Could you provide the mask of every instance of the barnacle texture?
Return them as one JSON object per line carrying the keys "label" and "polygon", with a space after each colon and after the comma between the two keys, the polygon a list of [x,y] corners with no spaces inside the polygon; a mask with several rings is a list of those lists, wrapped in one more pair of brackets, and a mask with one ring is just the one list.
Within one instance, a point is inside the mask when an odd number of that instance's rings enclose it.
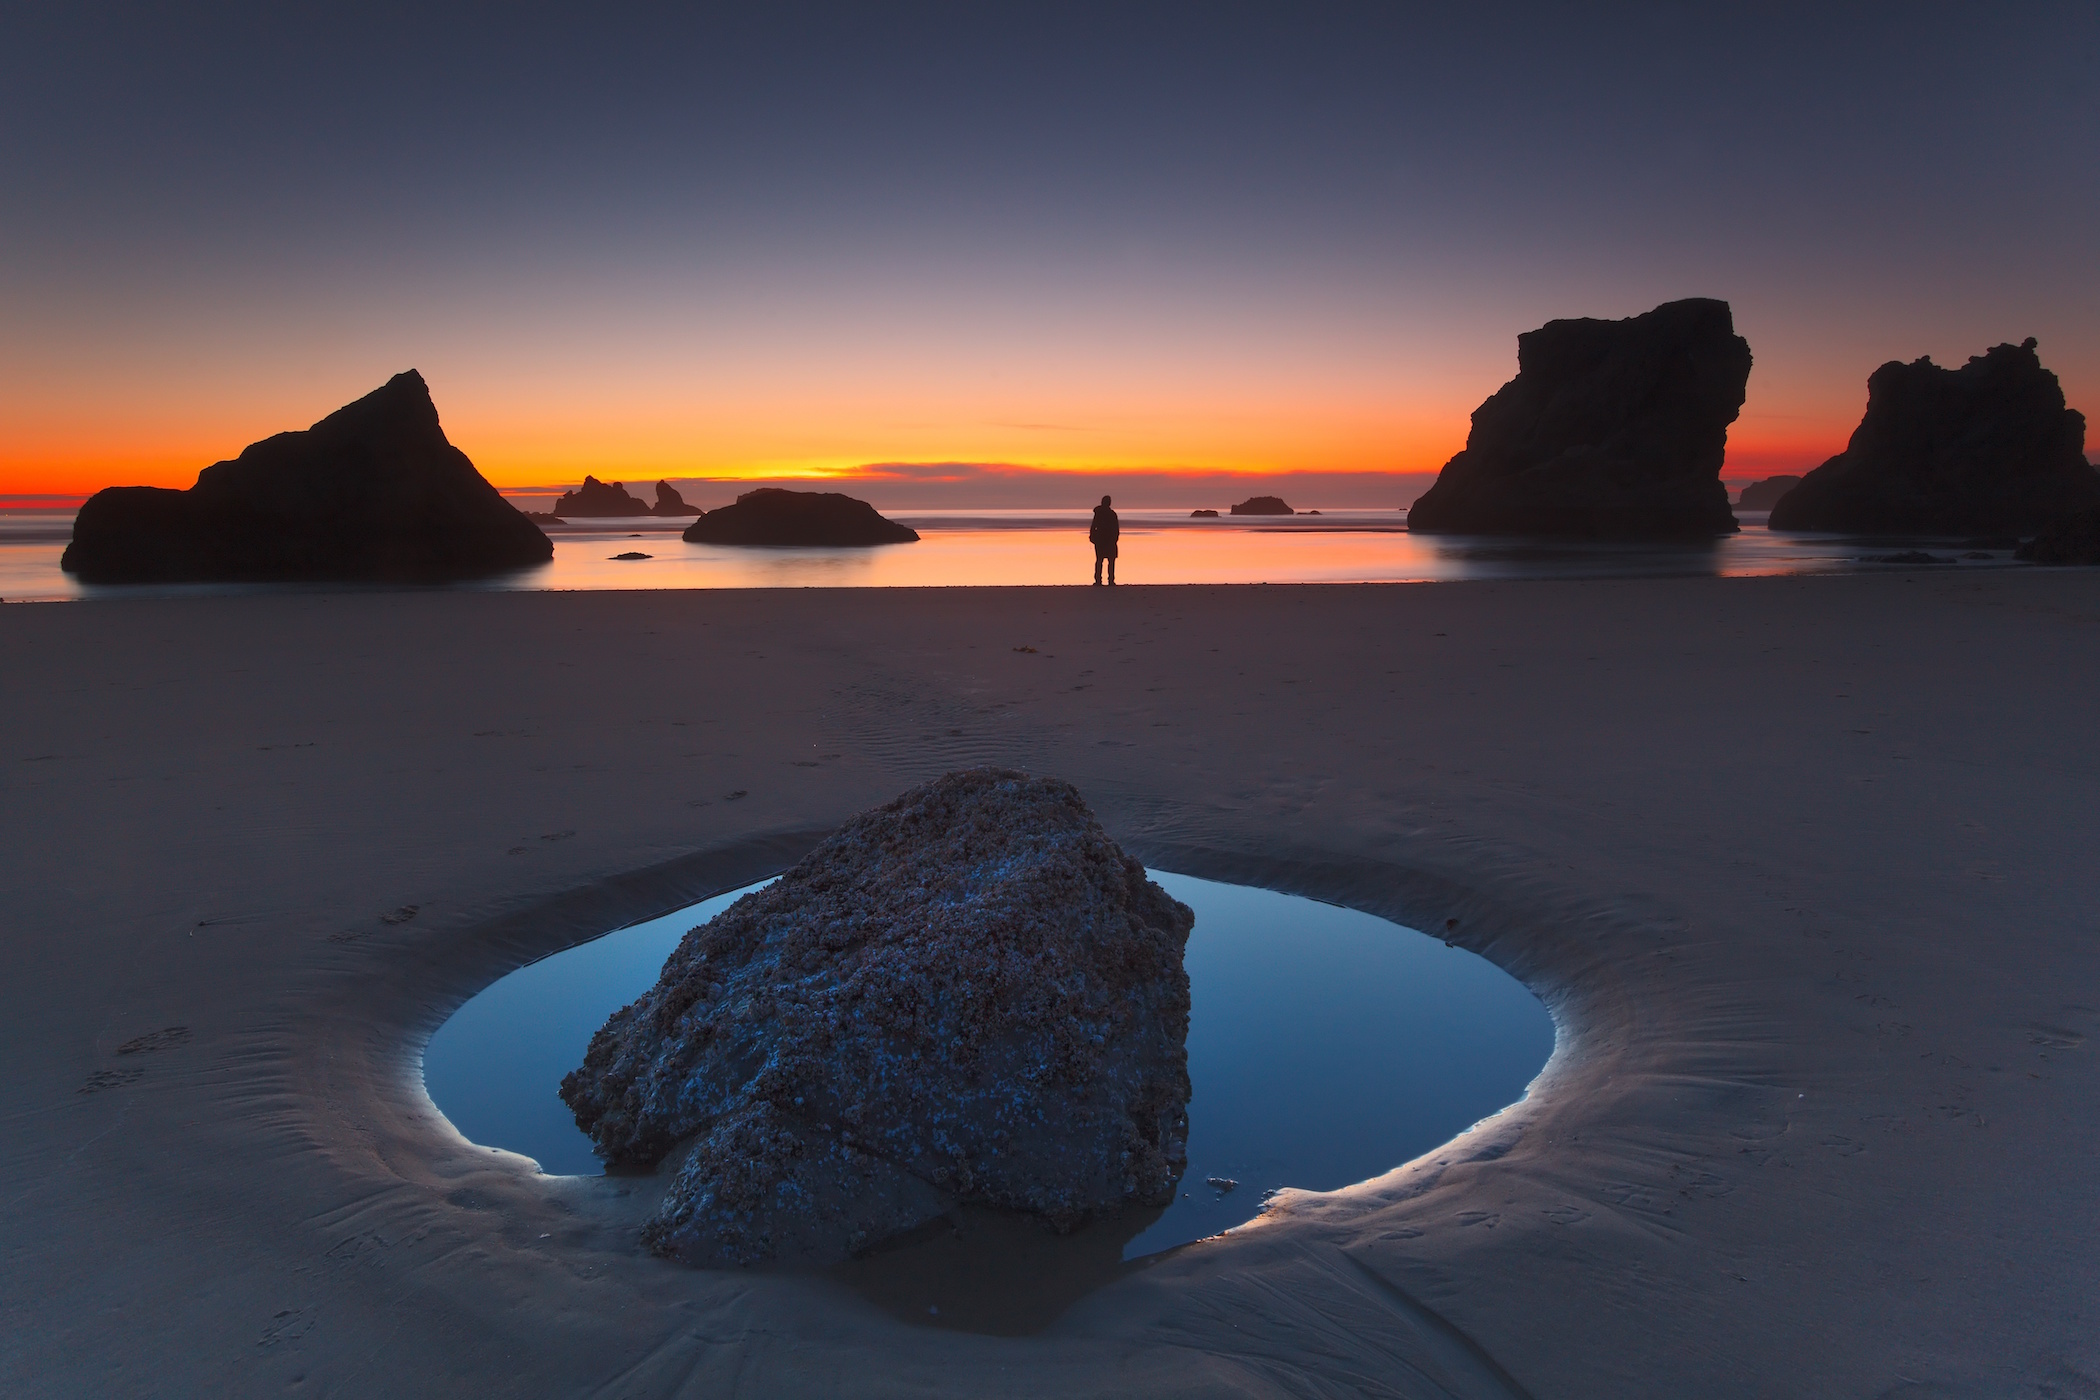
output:
{"label": "barnacle texture", "polygon": [[646,1168],[681,1148],[687,1153],[645,1238],[659,1252],[703,1263],[841,1257],[968,1201],[1036,1213],[1061,1230],[1123,1205],[1168,1202],[1186,1162],[1188,984],[1182,956],[1194,918],[1112,842],[1069,783],[990,768],[948,774],[853,820],[777,881],[685,936],[649,993],[611,1017],[560,1091],[608,1165]]}

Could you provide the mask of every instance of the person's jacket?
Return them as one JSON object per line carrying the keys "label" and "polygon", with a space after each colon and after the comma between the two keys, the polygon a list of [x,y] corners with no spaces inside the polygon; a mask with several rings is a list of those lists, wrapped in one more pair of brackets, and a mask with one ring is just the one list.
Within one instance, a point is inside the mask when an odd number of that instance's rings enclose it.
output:
{"label": "person's jacket", "polygon": [[1120,529],[1118,516],[1112,508],[1098,505],[1094,510],[1089,535],[1090,542],[1096,546],[1108,546],[1117,544]]}

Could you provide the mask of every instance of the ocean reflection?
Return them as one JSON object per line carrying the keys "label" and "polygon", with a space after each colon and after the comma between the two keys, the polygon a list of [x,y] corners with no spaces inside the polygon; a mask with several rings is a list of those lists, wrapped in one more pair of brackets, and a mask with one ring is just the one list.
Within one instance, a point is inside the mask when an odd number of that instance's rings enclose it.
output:
{"label": "ocean reflection", "polygon": [[[1948,538],[1894,539],[1767,531],[1762,513],[1745,514],[1742,533],[1712,541],[1642,544],[1409,534],[1398,510],[1336,510],[1315,515],[1191,519],[1185,511],[1123,510],[1122,584],[1191,584],[1402,582],[1628,577],[1713,577],[1879,571],[1892,567],[1864,557],[1920,548],[1955,557],[1952,568],[2001,567],[2013,563],[2009,550],[1973,551]],[[549,564],[497,577],[441,587],[483,591],[831,587],[1045,586],[1088,584],[1092,563],[1083,510],[895,512],[893,517],[921,531],[920,543],[857,549],[749,548],[688,544],[678,537],[685,522],[645,518],[549,526],[556,553]],[[0,598],[20,600],[349,589],[357,585],[81,585],[60,571],[57,562],[71,531],[69,513],[0,512]]]}

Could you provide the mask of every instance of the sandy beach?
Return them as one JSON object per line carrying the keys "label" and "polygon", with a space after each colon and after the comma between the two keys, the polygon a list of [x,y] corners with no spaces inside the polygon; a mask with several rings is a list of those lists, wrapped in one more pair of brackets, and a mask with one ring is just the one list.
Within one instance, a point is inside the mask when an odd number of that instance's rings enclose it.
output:
{"label": "sandy beach", "polygon": [[[325,594],[0,606],[5,1037],[0,1388],[11,1394],[731,1395],[2060,1396],[2100,1394],[2096,1275],[2100,998],[2100,573],[2030,570],[1869,576],[1300,587]],[[774,1274],[697,1272],[649,1258],[634,1239],[649,1181],[553,1177],[460,1139],[421,1090],[420,1045],[460,1001],[523,961],[778,870],[847,816],[946,769],[1004,763],[1076,782],[1121,844],[1157,868],[1306,894],[1440,933],[1521,977],[1553,1009],[1560,1045],[1527,1099],[1441,1150],[1349,1191],[1286,1197],[1263,1223],[1177,1252],[1085,1298],[1038,1336],[997,1337],[902,1323],[844,1289]]]}

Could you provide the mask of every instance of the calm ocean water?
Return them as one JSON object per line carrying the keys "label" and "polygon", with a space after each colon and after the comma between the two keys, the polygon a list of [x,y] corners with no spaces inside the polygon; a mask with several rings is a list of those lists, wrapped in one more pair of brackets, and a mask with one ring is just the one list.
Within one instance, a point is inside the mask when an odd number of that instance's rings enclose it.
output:
{"label": "calm ocean water", "polygon": [[[1741,534],[1704,544],[1614,545],[1409,534],[1398,510],[1335,509],[1316,515],[1191,519],[1184,510],[1124,510],[1119,581],[1132,584],[1411,582],[1530,578],[1771,575],[1867,571],[1897,567],[1868,558],[1920,547],[1960,568],[2006,566],[2010,551],[1969,551],[1952,539],[1866,540],[1839,535],[1770,533],[1757,512],[1745,515]],[[569,590],[800,587],[876,587],[1086,584],[1093,559],[1086,539],[1087,510],[893,512],[923,535],[919,543],[863,549],[741,548],[687,544],[678,537],[685,522],[645,518],[549,526],[556,556],[546,565],[502,577],[441,586],[464,590]],[[71,512],[0,512],[0,598],[12,601],[310,590],[318,585],[208,585],[84,586],[62,572],[57,563],[70,534]],[[616,560],[621,553],[644,553],[646,560]]]}

